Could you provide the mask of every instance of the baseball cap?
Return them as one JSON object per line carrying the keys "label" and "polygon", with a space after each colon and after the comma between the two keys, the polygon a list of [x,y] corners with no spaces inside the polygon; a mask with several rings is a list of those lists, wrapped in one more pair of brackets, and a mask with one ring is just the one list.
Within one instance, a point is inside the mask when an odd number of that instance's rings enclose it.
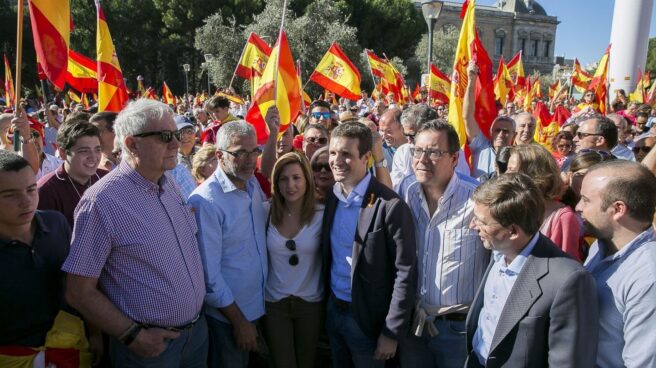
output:
{"label": "baseball cap", "polygon": [[176,129],[178,130],[182,129],[186,127],[193,127],[193,125],[189,119],[184,116],[180,115],[176,115],[174,119],[174,120],[176,124]]}

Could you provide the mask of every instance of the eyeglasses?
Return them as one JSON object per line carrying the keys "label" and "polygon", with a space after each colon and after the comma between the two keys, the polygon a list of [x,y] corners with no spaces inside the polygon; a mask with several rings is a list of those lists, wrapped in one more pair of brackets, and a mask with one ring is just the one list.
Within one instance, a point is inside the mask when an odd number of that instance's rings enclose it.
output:
{"label": "eyeglasses", "polygon": [[484,223],[479,219],[475,216],[473,216],[472,219],[472,223],[476,225],[478,227],[485,227],[495,225],[499,225],[503,227],[503,225],[498,222],[494,222],[487,224]]}
{"label": "eyeglasses", "polygon": [[311,115],[314,118],[320,120],[322,117],[327,120],[331,118],[331,113],[329,112],[312,112]]}
{"label": "eyeglasses", "polygon": [[571,149],[572,145],[570,144],[559,144],[558,143],[557,148],[564,149]]}
{"label": "eyeglasses", "polygon": [[410,151],[411,155],[416,159],[421,159],[422,155],[425,154],[432,160],[435,161],[440,159],[444,154],[448,153],[448,151],[443,151],[435,149],[425,149],[414,147],[410,149]]}
{"label": "eyeglasses", "polygon": [[[294,240],[292,239],[288,239],[285,244],[286,248],[293,252],[296,252],[296,244]],[[290,256],[290,257],[288,261],[291,266],[295,266],[299,264],[299,259],[298,255],[295,253]]]}
{"label": "eyeglasses", "polygon": [[324,137],[306,137],[305,140],[306,142],[314,144],[318,144],[323,145],[327,144],[328,140],[328,138]]}
{"label": "eyeglasses", "polygon": [[225,150],[219,150],[226,153],[227,153],[231,155],[237,159],[244,159],[249,158],[253,156],[258,157],[262,152],[261,148],[257,148],[252,151],[249,152],[244,150],[240,150],[233,152]]}
{"label": "eyeglasses", "polygon": [[322,172],[320,171],[325,170],[328,172],[330,172],[331,171],[330,166],[328,163],[316,163],[316,162],[311,165],[313,172]]}
{"label": "eyeglasses", "polygon": [[633,152],[636,154],[641,152],[647,154],[645,153],[649,153],[652,148],[652,146],[642,146],[640,147],[635,147],[633,148]]}
{"label": "eyeglasses", "polygon": [[159,136],[162,142],[166,143],[170,143],[174,136],[179,142],[181,139],[181,131],[161,130],[163,131],[154,131],[141,133],[133,135],[135,137],[140,137]]}
{"label": "eyeglasses", "polygon": [[602,136],[602,134],[597,133],[593,133],[577,132],[576,135],[579,139],[583,139],[589,136]]}

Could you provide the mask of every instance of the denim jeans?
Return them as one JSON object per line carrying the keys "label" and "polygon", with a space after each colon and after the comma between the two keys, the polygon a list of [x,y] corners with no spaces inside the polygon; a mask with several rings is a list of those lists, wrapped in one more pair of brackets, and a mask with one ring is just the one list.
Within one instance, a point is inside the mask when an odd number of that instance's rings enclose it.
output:
{"label": "denim jeans", "polygon": [[466,347],[466,325],[465,321],[453,321],[440,319],[436,319],[434,323],[439,332],[437,336],[431,337],[426,335],[421,337],[409,336],[400,343],[399,352],[401,367],[424,368],[463,368],[467,356]]}
{"label": "denim jeans", "polygon": [[145,368],[180,368],[178,367],[201,368],[207,366],[208,341],[208,331],[205,317],[201,316],[200,318],[192,328],[181,331],[178,338],[169,341],[166,349],[158,357],[146,358],[135,355],[129,348],[112,337],[109,343],[109,354],[113,367],[122,368],[130,368],[134,367]]}
{"label": "denim jeans", "polygon": [[235,342],[233,332],[233,326],[229,323],[220,321],[207,315],[207,319],[210,341],[208,367],[213,368],[247,368],[249,361],[249,352],[239,349]]}
{"label": "denim jeans", "polygon": [[333,367],[338,368],[370,368],[385,367],[385,361],[379,360],[375,360],[373,356],[377,346],[377,339],[373,339],[365,335],[357,324],[353,316],[350,308],[343,309],[336,306],[331,297],[328,301],[326,315],[326,327],[331,349]]}

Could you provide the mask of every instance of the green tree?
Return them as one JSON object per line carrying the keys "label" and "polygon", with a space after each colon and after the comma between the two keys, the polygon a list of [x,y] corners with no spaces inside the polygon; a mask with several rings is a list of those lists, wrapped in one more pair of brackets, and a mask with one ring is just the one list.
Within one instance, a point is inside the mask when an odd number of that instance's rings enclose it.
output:
{"label": "green tree", "polygon": [[656,75],[656,38],[650,38],[648,46],[648,49],[646,65],[645,69],[646,71],[650,71],[652,75]]}
{"label": "green tree", "polygon": [[[435,30],[433,37],[433,42],[432,59],[434,64],[443,72],[447,75],[451,74],[457,46],[459,34],[459,30],[454,27],[450,27],[445,30],[441,28]],[[420,62],[421,68],[421,73],[428,73],[427,65],[428,43],[428,35],[426,32],[421,38],[415,50],[415,58]]]}

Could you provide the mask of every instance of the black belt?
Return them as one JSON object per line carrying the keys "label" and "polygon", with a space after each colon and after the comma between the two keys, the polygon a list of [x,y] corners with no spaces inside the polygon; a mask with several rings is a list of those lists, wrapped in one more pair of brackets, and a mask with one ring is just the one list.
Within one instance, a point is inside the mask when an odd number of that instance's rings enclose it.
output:
{"label": "black belt", "polygon": [[331,292],[330,298],[333,303],[339,310],[344,311],[350,309],[351,305],[351,303],[340,299],[333,293]]}
{"label": "black belt", "polygon": [[198,314],[197,316],[188,323],[184,325],[171,327],[164,327],[155,325],[145,324],[141,324],[142,328],[148,329],[151,328],[157,328],[175,332],[178,332],[190,329],[200,320],[202,314]]}
{"label": "black belt", "polygon": [[435,319],[438,319],[452,321],[460,321],[458,322],[466,321],[467,314],[461,313],[449,313],[451,314],[439,315],[441,316],[436,316]]}

